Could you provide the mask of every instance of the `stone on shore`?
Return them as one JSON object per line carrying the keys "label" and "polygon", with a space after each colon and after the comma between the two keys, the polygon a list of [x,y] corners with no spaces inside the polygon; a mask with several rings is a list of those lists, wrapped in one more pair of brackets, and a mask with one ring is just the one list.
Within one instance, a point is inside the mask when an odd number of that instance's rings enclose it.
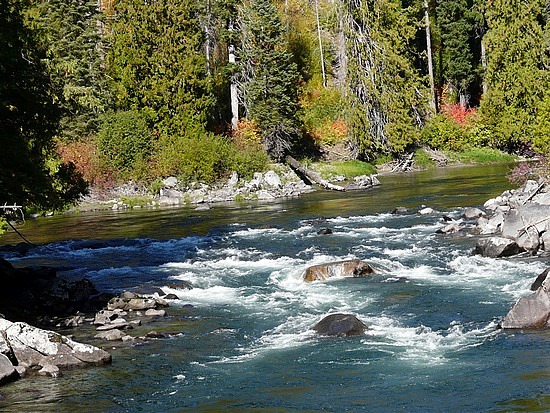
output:
{"label": "stone on shore", "polygon": [[317,332],[317,333],[322,335],[342,337],[347,336],[354,336],[363,334],[367,327],[364,323],[355,316],[351,314],[346,314],[338,313],[336,314],[332,314],[325,317],[311,328]]}
{"label": "stone on shore", "polygon": [[468,208],[462,213],[462,218],[469,220],[472,220],[477,219],[486,215],[486,213],[478,208]]}
{"label": "stone on shore", "polygon": [[[76,342],[60,334],[34,327],[22,322],[13,322],[0,318],[0,335],[3,339],[2,347],[3,351],[0,357],[4,363],[7,359],[15,370],[15,366],[27,368],[53,366],[60,368],[70,368],[106,364],[111,362],[110,354],[99,348],[89,345]],[[6,371],[11,369],[4,366],[2,370]]]}
{"label": "stone on shore", "polygon": [[349,260],[311,266],[306,269],[303,279],[307,282],[316,281],[323,281],[335,277],[352,277],[356,278],[369,276],[375,272],[371,265],[361,260],[356,259],[354,260]]}

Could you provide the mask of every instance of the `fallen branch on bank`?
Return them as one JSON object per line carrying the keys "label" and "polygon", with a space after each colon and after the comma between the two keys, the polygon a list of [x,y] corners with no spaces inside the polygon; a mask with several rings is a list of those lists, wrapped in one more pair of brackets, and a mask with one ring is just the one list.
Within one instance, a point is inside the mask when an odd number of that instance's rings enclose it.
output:
{"label": "fallen branch on bank", "polygon": [[326,189],[340,191],[345,191],[345,188],[337,185],[335,185],[324,179],[316,173],[308,169],[294,158],[288,155],[285,160],[288,165],[294,170],[301,179],[308,184],[314,183]]}

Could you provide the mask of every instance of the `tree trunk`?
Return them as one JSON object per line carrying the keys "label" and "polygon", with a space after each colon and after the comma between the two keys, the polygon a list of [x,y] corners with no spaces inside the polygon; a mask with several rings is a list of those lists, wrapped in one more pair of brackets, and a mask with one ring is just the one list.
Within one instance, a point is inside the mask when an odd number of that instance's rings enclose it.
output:
{"label": "tree trunk", "polygon": [[430,27],[429,8],[428,1],[424,0],[425,16],[425,21],[426,41],[427,47],[428,69],[429,76],[431,95],[432,99],[430,105],[435,113],[439,112],[438,111],[437,97],[435,91],[435,87],[433,67],[432,53],[431,38]]}
{"label": "tree trunk", "polygon": [[[236,131],[238,128],[239,115],[238,110],[238,87],[234,79],[231,79],[230,89],[231,111],[232,115],[231,122],[232,131]],[[229,52],[229,64],[236,64],[235,53],[235,48],[232,44],[228,46]]]}
{"label": "tree trunk", "polygon": [[321,63],[322,75],[323,83],[323,87],[326,88],[327,86],[325,67],[324,56],[322,42],[320,25],[319,16],[318,4],[318,0],[315,0],[316,21],[317,25],[317,30],[319,46]]}
{"label": "tree trunk", "polygon": [[337,185],[332,184],[326,180],[322,179],[322,177],[310,170],[309,170],[294,158],[288,155],[286,158],[286,162],[298,175],[303,180],[308,184],[314,183],[326,189],[340,191],[345,191],[345,188]]}

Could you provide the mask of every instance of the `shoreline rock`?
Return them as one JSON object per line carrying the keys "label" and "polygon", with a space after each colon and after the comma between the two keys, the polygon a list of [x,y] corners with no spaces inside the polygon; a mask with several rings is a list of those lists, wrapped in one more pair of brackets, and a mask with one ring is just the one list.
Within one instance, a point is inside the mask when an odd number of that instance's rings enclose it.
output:
{"label": "shoreline rock", "polygon": [[521,298],[516,302],[500,324],[500,327],[504,329],[531,329],[550,328],[550,277],[547,276],[549,269],[539,275],[531,287],[537,287],[535,292],[527,296]]}
{"label": "shoreline rock", "polygon": [[[534,256],[540,251],[550,251],[550,192],[547,192],[547,184],[534,181],[527,181],[523,186],[515,190],[506,191],[501,195],[485,202],[484,206],[487,210],[492,211],[492,215],[486,218],[482,215],[478,218],[477,232],[488,237],[479,239],[475,249],[476,254],[492,257],[501,257],[514,255],[524,252]],[[495,252],[501,248],[501,253]],[[508,239],[508,246],[504,245]]]}

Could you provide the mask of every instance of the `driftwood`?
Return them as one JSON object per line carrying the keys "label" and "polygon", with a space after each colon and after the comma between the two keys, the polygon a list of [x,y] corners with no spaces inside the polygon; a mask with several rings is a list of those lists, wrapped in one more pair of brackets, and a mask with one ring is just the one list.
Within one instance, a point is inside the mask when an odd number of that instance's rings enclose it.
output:
{"label": "driftwood", "polygon": [[298,175],[303,180],[308,184],[314,183],[326,189],[340,191],[345,191],[345,188],[331,183],[324,179],[319,175],[312,171],[308,169],[303,165],[291,156],[286,156],[286,162]]}

